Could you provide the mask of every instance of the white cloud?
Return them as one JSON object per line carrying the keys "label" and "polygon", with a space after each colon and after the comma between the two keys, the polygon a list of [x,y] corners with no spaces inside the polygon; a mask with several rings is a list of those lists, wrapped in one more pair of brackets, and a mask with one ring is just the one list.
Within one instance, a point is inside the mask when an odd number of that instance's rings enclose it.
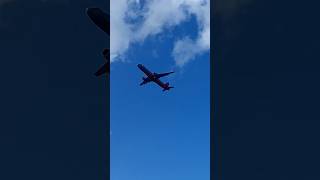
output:
{"label": "white cloud", "polygon": [[[161,33],[165,30],[179,25],[188,19],[192,15],[196,16],[198,25],[198,35],[196,39],[192,40],[186,37],[176,42],[172,54],[175,61],[178,66],[182,66],[198,54],[210,49],[210,0],[172,0],[168,1],[158,0],[148,0],[142,5],[139,0],[111,0],[111,63],[121,58],[128,49],[131,43],[142,42],[147,38]],[[136,19],[135,23],[127,19]]]}
{"label": "white cloud", "polygon": [[199,53],[199,47],[195,44],[193,43],[195,42],[188,37],[185,38],[180,40],[176,42],[172,53],[174,57],[176,64],[177,65],[181,67],[190,60],[195,58],[195,55]]}
{"label": "white cloud", "polygon": [[188,3],[189,12],[195,15],[197,19],[198,25],[198,34],[197,39],[193,40],[188,37],[186,37],[182,39],[175,42],[175,44],[172,54],[177,65],[181,67],[191,60],[195,58],[197,55],[209,50],[210,48],[210,2],[199,1],[193,0],[189,0]]}
{"label": "white cloud", "polygon": [[149,36],[155,35],[161,33],[165,28],[169,28],[175,26],[179,24],[183,21],[187,19],[188,15],[185,11],[185,8],[181,5],[183,5],[181,1],[179,0],[173,0],[167,1],[155,0],[153,1],[149,1],[149,2],[146,6],[146,11],[143,15],[144,17],[144,21],[142,25],[137,34],[137,36],[138,40],[142,40]]}
{"label": "white cloud", "polygon": [[110,50],[111,58],[111,62],[121,55],[129,48],[129,43],[130,45],[131,38],[130,34],[132,33],[130,29],[130,25],[125,22],[126,13],[128,10],[129,4],[128,0],[115,0],[117,1],[112,0],[111,3],[110,10],[111,18],[110,16],[111,25],[110,30],[111,35],[110,42],[111,46]]}

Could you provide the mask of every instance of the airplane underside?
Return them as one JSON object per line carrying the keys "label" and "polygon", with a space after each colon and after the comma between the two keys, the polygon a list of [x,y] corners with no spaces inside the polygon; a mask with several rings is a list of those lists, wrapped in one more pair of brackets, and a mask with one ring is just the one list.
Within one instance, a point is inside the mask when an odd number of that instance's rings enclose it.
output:
{"label": "airplane underside", "polygon": [[140,87],[141,86],[150,82],[154,82],[162,88],[163,88],[163,91],[169,90],[174,87],[169,86],[169,83],[164,83],[159,79],[162,77],[167,76],[172,73],[174,73],[175,72],[159,73],[154,73],[150,72],[147,68],[140,64],[138,64],[138,68],[146,74],[148,76],[142,78],[143,82],[140,83]]}

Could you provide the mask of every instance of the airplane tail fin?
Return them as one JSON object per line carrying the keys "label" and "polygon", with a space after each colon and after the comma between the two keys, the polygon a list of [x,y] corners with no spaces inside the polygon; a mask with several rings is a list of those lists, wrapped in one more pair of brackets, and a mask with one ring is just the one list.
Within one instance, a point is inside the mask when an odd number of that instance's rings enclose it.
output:
{"label": "airplane tail fin", "polygon": [[166,83],[164,89],[163,87],[163,91],[167,91],[171,89],[171,88],[175,88],[171,86],[169,86],[169,83]]}

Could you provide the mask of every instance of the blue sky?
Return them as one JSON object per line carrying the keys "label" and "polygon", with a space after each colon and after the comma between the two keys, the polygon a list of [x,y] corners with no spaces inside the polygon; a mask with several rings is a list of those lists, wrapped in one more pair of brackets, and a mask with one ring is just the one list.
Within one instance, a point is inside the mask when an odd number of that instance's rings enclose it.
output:
{"label": "blue sky", "polygon": [[[161,31],[157,33],[151,30],[146,34],[142,40],[128,40],[130,45],[125,51],[121,52],[121,58],[114,59],[111,65],[111,98],[110,102],[111,114],[111,180],[125,180],[129,179],[150,180],[166,179],[171,180],[181,179],[188,180],[208,180],[210,173],[209,169],[210,159],[210,89],[209,48],[202,49],[188,57],[176,56],[174,52],[177,43],[187,37],[196,44],[204,30],[199,28],[202,24],[197,13],[190,13],[188,17],[173,25],[165,27],[161,26]],[[168,83],[176,88],[164,93],[156,84],[150,83],[143,86],[138,86],[144,75],[136,66],[140,62],[154,72],[164,72],[173,70],[177,73],[161,79]],[[152,9],[151,5],[140,1],[143,10]],[[185,64],[179,64],[177,58],[186,58]],[[143,30],[145,21],[139,22]],[[111,51],[115,49],[111,40]],[[112,11],[112,0],[111,3],[111,15],[115,15]],[[148,20],[146,13],[142,17]],[[137,15],[141,11],[134,11]],[[138,22],[129,22],[133,25]],[[111,28],[111,38],[113,38]]]}

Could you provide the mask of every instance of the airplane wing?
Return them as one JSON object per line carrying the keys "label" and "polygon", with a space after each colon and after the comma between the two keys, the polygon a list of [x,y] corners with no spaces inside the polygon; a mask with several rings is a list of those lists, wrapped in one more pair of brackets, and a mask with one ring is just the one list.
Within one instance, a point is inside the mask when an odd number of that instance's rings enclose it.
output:
{"label": "airplane wing", "polygon": [[137,65],[140,70],[145,73],[148,77],[153,76],[153,73],[151,72],[145,67],[141,64],[139,64]]}
{"label": "airplane wing", "polygon": [[175,72],[170,72],[166,73],[162,73],[158,74],[158,73],[155,74],[156,78],[160,78],[168,75],[173,73]]}
{"label": "airplane wing", "polygon": [[101,9],[97,8],[87,8],[87,14],[94,23],[101,29],[110,36],[110,15],[103,12]]}
{"label": "airplane wing", "polygon": [[143,78],[143,82],[139,84],[141,85],[140,86],[148,83],[152,81],[150,78]]}

